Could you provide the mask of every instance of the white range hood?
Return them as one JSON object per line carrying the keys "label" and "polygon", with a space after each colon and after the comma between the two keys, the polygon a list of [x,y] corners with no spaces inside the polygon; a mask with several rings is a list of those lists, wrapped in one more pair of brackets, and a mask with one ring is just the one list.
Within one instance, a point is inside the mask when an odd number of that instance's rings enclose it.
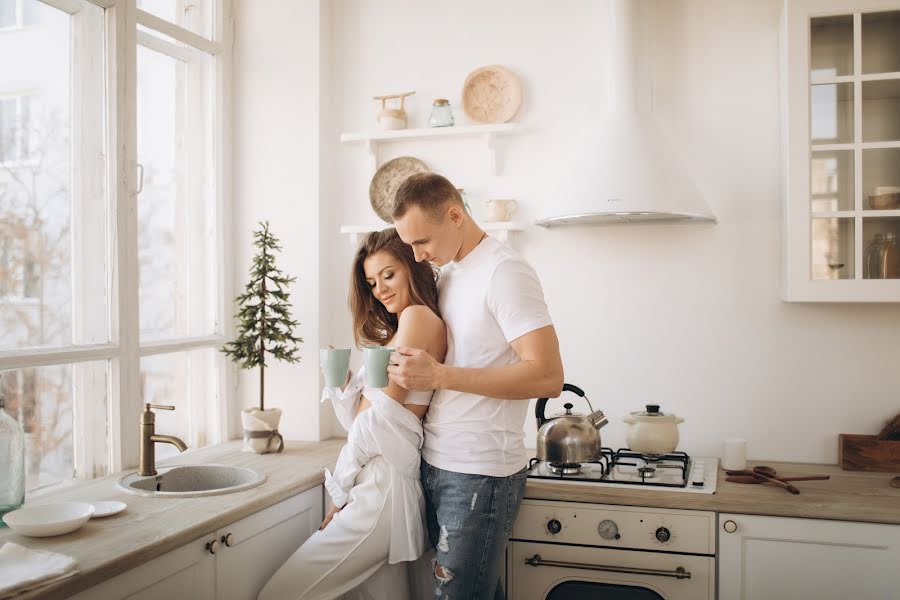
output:
{"label": "white range hood", "polygon": [[609,112],[597,129],[593,142],[583,149],[572,181],[577,187],[556,201],[553,214],[537,220],[536,224],[548,227],[567,225],[586,225],[655,222],[716,221],[715,217],[688,174],[674,149],[660,130],[650,106],[649,67],[640,64],[640,12],[642,3],[638,0],[609,0],[608,86]]}

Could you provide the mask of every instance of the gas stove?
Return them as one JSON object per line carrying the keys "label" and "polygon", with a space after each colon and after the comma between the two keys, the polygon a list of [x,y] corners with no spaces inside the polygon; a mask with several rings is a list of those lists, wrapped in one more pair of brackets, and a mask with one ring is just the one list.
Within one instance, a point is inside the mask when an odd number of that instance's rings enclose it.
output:
{"label": "gas stove", "polygon": [[559,482],[633,488],[640,487],[672,491],[713,494],[716,490],[718,458],[694,458],[681,451],[663,455],[643,455],[626,448],[614,451],[609,448],[602,448],[599,460],[588,463],[548,463],[535,458],[530,460],[528,478]]}

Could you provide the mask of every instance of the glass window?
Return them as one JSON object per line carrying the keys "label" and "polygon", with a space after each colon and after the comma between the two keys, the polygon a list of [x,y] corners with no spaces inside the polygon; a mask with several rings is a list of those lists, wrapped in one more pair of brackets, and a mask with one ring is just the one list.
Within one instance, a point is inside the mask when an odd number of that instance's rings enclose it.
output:
{"label": "glass window", "polygon": [[107,453],[106,391],[107,363],[103,361],[11,370],[0,372],[0,392],[6,400],[6,412],[21,423],[25,434],[26,491],[74,477],[76,471],[74,457],[74,415],[76,406],[91,406],[93,431],[102,432],[92,440],[92,449],[100,464],[98,470],[103,472]]}
{"label": "glass window", "polygon": [[[161,410],[156,411],[156,433],[177,436],[191,448],[202,447],[219,441],[210,437],[212,432],[216,431],[215,421],[216,415],[215,411],[217,391],[217,350],[212,348],[150,356],[141,358],[142,402],[155,404],[175,406],[175,411]],[[157,444],[155,453],[158,460],[179,454],[178,449],[169,444]]]}
{"label": "glass window", "polygon": [[207,55],[197,52],[184,54],[173,49],[178,58],[165,54],[165,44],[159,50],[138,46],[138,161],[142,165],[143,185],[138,199],[141,327],[142,340],[213,334],[215,327],[215,232],[212,178],[205,176],[212,160],[211,114],[209,81],[211,62]]}
{"label": "glass window", "polygon": [[137,0],[137,8],[169,22],[180,26],[192,32],[208,38],[212,37],[213,2],[209,0],[194,0],[188,3],[181,0]]}

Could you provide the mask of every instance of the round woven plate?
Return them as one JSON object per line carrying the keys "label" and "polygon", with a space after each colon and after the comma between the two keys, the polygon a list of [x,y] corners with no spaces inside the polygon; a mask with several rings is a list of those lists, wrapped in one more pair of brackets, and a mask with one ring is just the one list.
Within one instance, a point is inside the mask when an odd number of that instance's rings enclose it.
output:
{"label": "round woven plate", "polygon": [[479,68],[468,75],[463,85],[462,96],[462,107],[467,116],[473,121],[479,123],[503,123],[509,121],[516,113],[520,106],[522,97],[521,85],[517,77],[510,71],[504,67],[497,65],[492,65]]}
{"label": "round woven plate", "polygon": [[380,218],[389,223],[393,222],[392,216],[395,198],[397,191],[407,178],[414,174],[431,172],[426,164],[417,158],[411,157],[398,157],[387,162],[378,169],[372,178],[369,189],[370,202],[373,209]]}

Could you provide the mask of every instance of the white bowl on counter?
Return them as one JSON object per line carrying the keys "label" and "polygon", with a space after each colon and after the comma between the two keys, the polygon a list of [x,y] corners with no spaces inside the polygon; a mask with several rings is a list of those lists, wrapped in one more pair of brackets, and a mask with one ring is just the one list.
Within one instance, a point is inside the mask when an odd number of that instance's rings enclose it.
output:
{"label": "white bowl on counter", "polygon": [[96,508],[91,504],[82,502],[58,502],[35,506],[28,506],[9,512],[3,516],[3,521],[14,531],[22,535],[33,537],[46,537],[66,534],[78,529],[91,517]]}

